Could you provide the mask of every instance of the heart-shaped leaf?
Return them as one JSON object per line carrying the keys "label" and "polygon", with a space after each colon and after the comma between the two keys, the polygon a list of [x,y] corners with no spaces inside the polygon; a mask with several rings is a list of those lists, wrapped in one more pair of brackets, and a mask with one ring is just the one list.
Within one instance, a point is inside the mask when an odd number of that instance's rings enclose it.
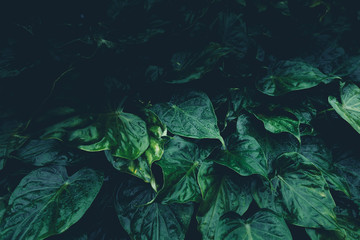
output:
{"label": "heart-shaped leaf", "polygon": [[12,194],[9,200],[9,206],[0,225],[0,235],[4,239],[15,239],[19,240],[36,239],[44,239],[50,236],[63,232],[80,219],[88,209],[98,193],[102,185],[103,180],[103,176],[94,170],[85,168],[68,177],[65,167],[56,166],[58,167],[45,167],[33,171],[23,178]]}
{"label": "heart-shaped leaf", "polygon": [[265,239],[270,240],[291,240],[292,238],[291,234],[283,218],[268,210],[260,210],[247,220],[243,220],[239,215],[233,212],[230,212],[221,217],[215,236],[215,240],[229,240],[233,239],[254,240],[261,240]]}

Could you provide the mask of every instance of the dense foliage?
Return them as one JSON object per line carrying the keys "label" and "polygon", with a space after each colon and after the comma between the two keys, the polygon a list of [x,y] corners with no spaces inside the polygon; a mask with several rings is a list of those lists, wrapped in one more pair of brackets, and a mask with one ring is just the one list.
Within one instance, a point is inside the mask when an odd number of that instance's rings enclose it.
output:
{"label": "dense foliage", "polygon": [[66,1],[1,1],[0,76],[0,238],[4,240],[33,240],[39,239],[60,240],[177,239],[302,239],[360,239],[360,34],[360,3],[351,0],[142,0]]}

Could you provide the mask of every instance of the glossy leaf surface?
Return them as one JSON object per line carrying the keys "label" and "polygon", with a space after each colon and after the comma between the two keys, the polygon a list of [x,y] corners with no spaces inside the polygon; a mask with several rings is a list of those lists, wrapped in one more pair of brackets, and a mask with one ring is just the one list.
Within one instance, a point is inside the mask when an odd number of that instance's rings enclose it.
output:
{"label": "glossy leaf surface", "polygon": [[163,204],[156,201],[149,203],[155,196],[155,194],[149,185],[142,183],[135,179],[130,179],[121,183],[117,190],[114,204],[120,222],[123,227],[133,239],[152,239],[156,240],[175,239],[184,239],[187,228],[188,228],[193,210],[192,204]]}
{"label": "glossy leaf surface", "polygon": [[192,201],[199,201],[201,197],[200,190],[197,180],[197,175],[198,169],[204,159],[208,156],[208,152],[202,150],[195,144],[185,140],[180,137],[174,137],[165,145],[165,152],[161,160],[156,163],[161,167],[164,177],[164,186],[160,191],[158,197],[163,202],[177,202],[182,203]]}
{"label": "glossy leaf surface", "polygon": [[88,209],[98,193],[102,185],[103,180],[103,176],[94,170],[86,168],[79,171],[70,177],[67,175],[65,167],[43,167],[32,172],[23,178],[12,194],[9,200],[9,207],[5,213],[4,218],[0,225],[0,235],[5,239],[19,240],[26,239],[44,239],[52,235],[63,232],[80,219]]}
{"label": "glossy leaf surface", "polygon": [[341,117],[346,121],[360,134],[360,88],[354,84],[350,84],[340,83],[340,90],[341,104],[334,96],[329,96],[328,100],[330,104]]}
{"label": "glossy leaf surface", "polygon": [[277,96],[285,94],[289,92],[311,88],[316,86],[323,82],[333,78],[326,75],[319,70],[315,67],[305,62],[297,60],[289,60],[285,61],[281,61],[273,67],[271,68],[266,77],[260,79],[257,83],[257,89],[266,94],[272,96]]}
{"label": "glossy leaf surface", "polygon": [[266,210],[260,210],[248,219],[244,220],[237,213],[230,212],[222,216],[216,232],[215,239],[220,240],[220,239],[229,240],[233,239],[256,240],[261,240],[265,239],[274,240],[291,240],[292,238],[291,234],[283,218],[270,211]]}
{"label": "glossy leaf surface", "polygon": [[243,176],[248,176],[254,174],[258,174],[267,177],[267,161],[261,147],[257,141],[252,137],[244,137],[244,138],[237,134],[232,135],[226,139],[226,143],[227,149],[221,152],[219,156],[214,160],[220,164],[226,166],[235,171],[239,174]]}
{"label": "glossy leaf surface", "polygon": [[212,162],[204,162],[199,169],[198,180],[203,198],[200,204],[198,212],[196,217],[199,223],[199,229],[202,234],[202,239],[214,239],[216,229],[220,221],[220,217],[227,212],[232,211],[242,215],[247,211],[252,200],[249,183],[245,178],[241,178],[235,175],[235,173],[231,174],[218,166]]}
{"label": "glossy leaf surface", "polygon": [[268,182],[264,181],[263,184],[259,184],[253,195],[255,200],[261,208],[268,208],[273,210],[279,214],[283,215],[286,220],[295,225],[306,227],[333,229],[336,228],[334,209],[335,203],[329,191],[328,186],[321,172],[311,163],[301,155],[297,153],[285,153],[278,158],[274,163],[275,176]]}
{"label": "glossy leaf surface", "polygon": [[207,138],[218,139],[223,143],[217,123],[217,119],[211,102],[207,95],[201,92],[191,92],[186,94],[174,96],[169,102],[155,105],[152,109],[159,117],[164,124],[166,125],[170,132],[181,136],[200,139]]}

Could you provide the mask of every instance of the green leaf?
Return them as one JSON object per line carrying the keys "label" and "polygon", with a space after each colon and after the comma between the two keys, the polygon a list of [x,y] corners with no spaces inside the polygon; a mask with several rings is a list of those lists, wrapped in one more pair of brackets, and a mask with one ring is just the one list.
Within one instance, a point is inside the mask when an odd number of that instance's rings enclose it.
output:
{"label": "green leaf", "polygon": [[258,174],[262,176],[267,177],[267,161],[261,147],[255,138],[249,136],[243,137],[238,134],[232,134],[226,139],[226,143],[227,149],[222,151],[219,155],[214,161],[220,164],[226,166],[243,176],[248,176],[254,174]]}
{"label": "green leaf", "polygon": [[249,206],[252,201],[252,197],[250,191],[249,182],[245,179],[225,171],[217,166],[212,162],[204,162],[200,167],[198,175],[198,180],[203,198],[200,204],[198,212],[196,217],[199,224],[198,228],[202,234],[202,239],[214,239],[216,229],[219,223],[221,216],[227,212],[232,211],[242,215],[246,212]]}
{"label": "green leaf", "polygon": [[350,84],[340,83],[340,91],[341,103],[337,101],[336,97],[329,96],[328,100],[330,104],[341,117],[346,121],[360,134],[360,88],[354,84]]}
{"label": "green leaf", "polygon": [[276,96],[283,95],[289,92],[311,88],[316,86],[323,82],[336,78],[336,77],[327,76],[318,69],[307,63],[299,60],[289,60],[285,61],[279,61],[276,65],[269,69],[267,76],[261,79],[257,83],[257,89],[265,94],[272,96]]}
{"label": "green leaf", "polygon": [[256,119],[251,115],[243,114],[238,117],[236,127],[238,132],[240,136],[250,136],[256,139],[261,148],[265,155],[268,165],[267,167],[270,172],[272,166],[271,162],[283,153],[297,151],[299,147],[299,141],[290,134],[286,133],[282,133],[274,134],[264,129]]}
{"label": "green leaf", "polygon": [[164,152],[164,146],[165,140],[162,138],[167,135],[167,131],[166,127],[160,120],[156,114],[152,111],[148,109],[144,109],[143,112],[144,113],[144,117],[147,127],[149,138],[149,146],[147,150],[145,151],[145,155],[150,165],[154,162],[160,160]]}
{"label": "green leaf", "polygon": [[360,205],[355,205],[357,204],[350,200],[345,196],[343,195],[341,196],[337,196],[336,201],[337,207],[336,205],[335,211],[337,218],[338,223],[341,229],[340,228],[341,231],[346,233],[346,239],[352,240],[356,240],[360,239]]}
{"label": "green leaf", "polygon": [[306,232],[310,238],[312,240],[340,240],[347,239],[346,236],[346,232],[343,230],[329,230],[319,229],[315,229],[305,228]]}
{"label": "green leaf", "polygon": [[360,159],[359,155],[355,153],[352,151],[346,151],[342,150],[339,156],[334,157],[335,161],[334,167],[340,171],[342,177],[348,184],[350,192],[351,198],[349,198],[353,201],[360,207]]}
{"label": "green leaf", "polygon": [[211,101],[205,93],[192,91],[186,94],[174,96],[168,103],[157,104],[153,106],[152,110],[158,115],[161,120],[167,127],[171,133],[182,136],[191,138],[202,139],[207,138],[214,139],[218,139],[223,143],[224,143],[217,125],[217,120]]}
{"label": "green leaf", "polygon": [[291,134],[297,138],[300,143],[300,132],[299,128],[300,122],[298,119],[291,118],[287,116],[283,115],[271,114],[258,113],[254,113],[254,116],[258,119],[263,122],[265,129],[271,132],[276,134],[277,133],[287,132]]}
{"label": "green leaf", "polygon": [[297,153],[294,152],[282,154],[274,163],[274,176],[269,182],[265,181],[261,184],[254,184],[254,189],[253,196],[260,208],[268,208],[273,210],[284,217],[286,220],[295,225],[304,227],[332,229],[336,229],[335,216],[333,210],[335,203],[329,191],[328,186],[323,176],[316,166],[310,162],[303,156]]}
{"label": "green leaf", "polygon": [[82,150],[92,152],[110,150],[114,156],[133,160],[137,158],[146,151],[149,145],[149,138],[145,122],[139,117],[133,114],[119,111],[96,115],[94,116],[82,116],[80,115],[72,116],[45,129],[45,133],[40,136],[44,139],[53,138],[68,141]]}
{"label": "green leaf", "polygon": [[85,128],[73,131],[69,138],[72,141],[78,141],[79,143],[78,147],[82,150],[93,152],[94,151],[110,150],[114,156],[130,159],[135,159],[145,152],[149,145],[149,139],[145,122],[139,117],[130,113],[116,112],[108,116],[102,116],[95,124]]}
{"label": "green leaf", "polygon": [[0,235],[5,239],[23,240],[32,239],[44,239],[50,236],[63,232],[80,219],[88,209],[98,193],[102,185],[103,179],[102,175],[91,169],[83,169],[68,177],[65,167],[46,167],[33,171],[23,178],[12,194],[9,201],[9,206],[0,225]]}
{"label": "green leaf", "polygon": [[215,239],[218,240],[229,240],[233,239],[254,240],[261,240],[265,239],[270,240],[291,240],[292,238],[291,234],[283,218],[280,217],[272,212],[268,210],[260,210],[248,219],[244,220],[238,214],[231,212],[224,215],[221,219],[216,232]]}
{"label": "green leaf", "polygon": [[0,125],[0,170],[4,169],[5,163],[10,154],[17,149],[22,146],[22,144],[28,139],[25,137],[17,136],[17,132],[21,125],[22,124],[17,121],[13,121],[1,119],[3,121]]}
{"label": "green leaf", "polygon": [[114,156],[112,154],[110,151],[105,151],[105,154],[110,163],[114,166],[114,168],[122,172],[128,173],[139,178],[144,180],[146,182],[150,182],[154,181],[154,179],[151,170],[152,163],[156,161],[160,160],[164,152],[164,147],[165,139],[163,139],[167,132],[166,128],[161,122],[157,116],[150,110],[144,109],[142,113],[146,123],[149,137],[149,146],[143,155],[136,159],[127,159]]}
{"label": "green leaf", "polygon": [[0,224],[1,222],[3,217],[6,211],[8,203],[9,197],[10,199],[10,194],[6,194],[8,195],[1,196],[0,199]]}
{"label": "green leaf", "polygon": [[167,78],[166,82],[178,84],[185,83],[202,78],[204,74],[205,74],[213,70],[213,67],[218,61],[221,57],[226,55],[229,51],[228,48],[224,47],[219,44],[215,43],[209,43],[205,48],[199,51],[195,52],[178,52],[173,55],[171,59],[172,70]]}
{"label": "green leaf", "polygon": [[84,156],[80,155],[79,150],[75,149],[75,151],[64,144],[64,143],[54,139],[50,139],[42,140],[33,139],[28,141],[25,145],[11,155],[24,162],[31,164],[35,166],[58,165],[67,166],[78,162],[84,160]]}
{"label": "green leaf", "polygon": [[136,159],[132,160],[116,157],[112,155],[110,151],[106,150],[105,155],[108,160],[112,165],[114,168],[122,172],[130,174],[143,180],[146,182],[150,183],[152,178],[151,165],[148,161],[146,157],[142,156]]}
{"label": "green leaf", "polygon": [[117,190],[115,197],[115,207],[120,223],[132,239],[152,239],[156,240],[165,239],[184,239],[194,210],[192,204],[163,204],[156,201],[149,202],[154,198],[155,194],[154,192],[148,184],[142,183],[132,177],[131,179],[122,182]]}
{"label": "green leaf", "polygon": [[338,167],[334,166],[331,152],[325,144],[320,138],[314,137],[308,137],[303,138],[302,144],[299,152],[304,156],[318,168],[322,173],[332,189],[343,192],[350,197],[350,192],[349,187],[346,180],[343,178],[342,174],[338,171]]}
{"label": "green leaf", "polygon": [[198,169],[204,159],[208,156],[208,152],[201,149],[195,144],[187,141],[177,136],[176,136],[166,144],[164,154],[161,160],[155,163],[160,166],[163,172],[164,183],[163,187],[158,194],[157,199],[160,199],[164,203],[174,202],[183,203],[191,201],[199,201],[201,197],[200,190],[197,180],[197,175]]}

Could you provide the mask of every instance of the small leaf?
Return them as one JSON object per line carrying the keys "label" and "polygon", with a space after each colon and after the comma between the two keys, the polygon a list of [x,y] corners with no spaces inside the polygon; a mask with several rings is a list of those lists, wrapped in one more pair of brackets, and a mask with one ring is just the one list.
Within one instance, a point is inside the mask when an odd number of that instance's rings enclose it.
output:
{"label": "small leaf", "polygon": [[340,91],[341,103],[337,101],[336,97],[329,96],[328,100],[330,104],[341,117],[346,121],[360,134],[360,88],[354,84],[350,84],[340,83]]}
{"label": "small leaf", "polygon": [[112,155],[110,151],[106,150],[105,155],[108,160],[113,166],[116,169],[122,172],[130,174],[143,180],[146,182],[150,183],[152,178],[151,165],[146,158],[147,157],[141,156],[136,159],[132,160],[116,157]]}
{"label": "small leaf", "polygon": [[233,212],[229,212],[222,217],[218,226],[215,237],[216,240],[230,240],[234,239],[253,240],[291,240],[292,238],[291,234],[283,218],[280,217],[272,212],[268,210],[260,210],[247,220],[243,220],[239,215]]}
{"label": "small leaf", "polygon": [[184,239],[186,231],[187,231],[194,209],[192,204],[163,204],[156,201],[156,200],[149,203],[154,197],[155,193],[148,184],[145,184],[135,179],[132,178],[122,182],[117,190],[115,197],[115,207],[120,223],[132,239]]}
{"label": "small leaf", "polygon": [[249,182],[245,179],[222,170],[212,162],[204,162],[200,167],[198,175],[198,180],[203,197],[203,200],[200,204],[198,212],[196,217],[199,223],[198,227],[202,235],[202,239],[214,239],[215,232],[220,220],[220,217],[228,211],[232,211],[241,215],[245,213],[249,206],[252,200],[252,197],[250,193]]}
{"label": "small leaf", "polygon": [[88,209],[98,193],[102,185],[103,180],[103,176],[91,169],[82,169],[70,177],[67,176],[65,167],[56,166],[58,167],[45,167],[33,171],[23,178],[12,194],[9,201],[9,206],[0,225],[0,235],[5,239],[27,240],[28,239],[44,239],[50,236],[63,232],[80,219]]}
{"label": "small leaf", "polygon": [[211,43],[203,49],[199,51],[195,52],[191,51],[187,52],[178,52],[173,55],[171,59],[171,63],[173,67],[173,72],[172,70],[167,78],[166,82],[171,83],[178,84],[183,83],[187,83],[191,81],[199,79],[205,74],[213,70],[213,67],[218,61],[221,57],[226,55],[230,51],[225,47],[223,47],[219,44],[215,43]]}
{"label": "small leaf", "polygon": [[223,144],[223,139],[220,135],[219,129],[217,125],[217,120],[211,101],[205,93],[199,92],[191,92],[186,94],[174,96],[169,103],[155,104],[152,110],[157,114],[161,120],[167,127],[171,133],[182,136],[191,138],[202,139],[206,138],[215,139],[219,139]]}
{"label": "small leaf", "polygon": [[269,114],[258,113],[254,113],[255,117],[264,123],[264,125],[265,129],[273,133],[278,133],[287,132],[291,134],[297,138],[300,143],[300,131],[299,129],[300,121],[296,119],[296,120],[287,116],[283,115]]}
{"label": "small leaf", "polygon": [[257,83],[257,89],[265,94],[272,96],[277,96],[285,94],[289,92],[311,88],[316,86],[323,82],[326,82],[337,77],[327,76],[318,69],[307,63],[299,60],[289,60],[285,61],[281,61],[276,65],[270,69],[267,76],[261,79]]}

